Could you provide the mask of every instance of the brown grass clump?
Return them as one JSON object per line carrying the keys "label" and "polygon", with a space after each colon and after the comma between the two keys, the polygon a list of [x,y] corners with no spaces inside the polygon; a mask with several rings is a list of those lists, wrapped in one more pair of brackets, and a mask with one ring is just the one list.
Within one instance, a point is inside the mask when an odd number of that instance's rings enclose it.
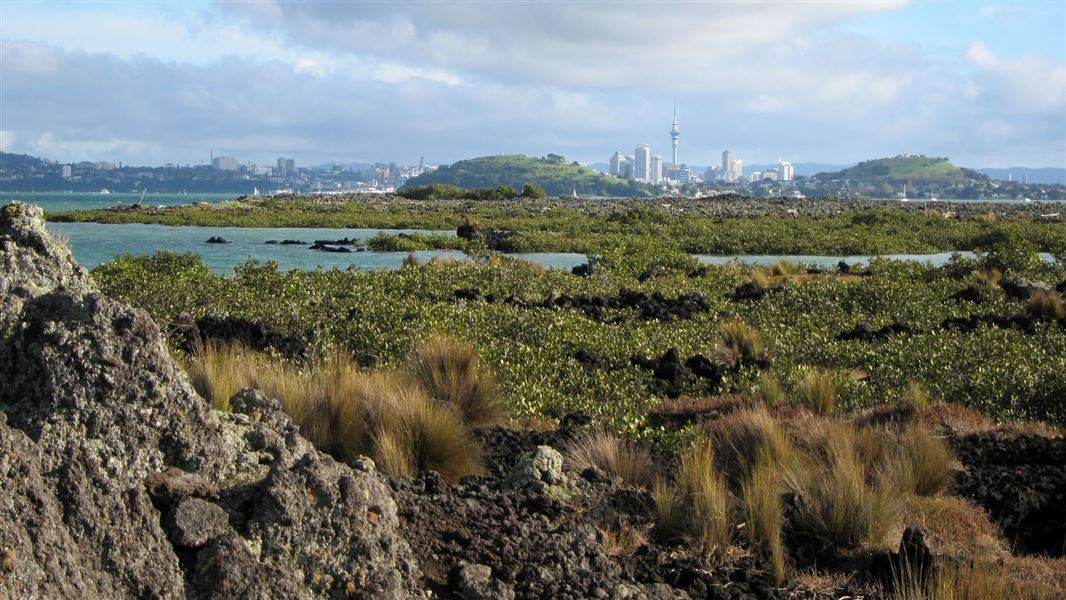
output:
{"label": "brown grass clump", "polygon": [[602,528],[598,530],[603,538],[604,550],[607,555],[617,557],[632,556],[647,540],[643,530],[623,524],[620,528]]}
{"label": "brown grass clump", "polygon": [[745,364],[754,364],[765,357],[762,334],[742,321],[728,321],[719,327],[718,342],[715,351],[715,355],[719,363],[730,368],[736,368]]}
{"label": "brown grass clump", "polygon": [[678,471],[678,484],[688,505],[688,530],[698,541],[708,554],[719,554],[729,547],[732,540],[731,514],[729,494],[724,480],[716,470],[714,450],[709,443],[700,443],[692,446],[682,453]]}
{"label": "brown grass clump", "polygon": [[661,477],[657,477],[654,481],[652,487],[652,496],[655,502],[654,529],[657,538],[665,542],[676,542],[682,538],[687,529],[685,500],[679,490]]}
{"label": "brown grass clump", "polygon": [[421,341],[408,356],[403,369],[404,374],[427,391],[432,399],[446,407],[453,407],[466,424],[478,426],[494,424],[502,419],[503,411],[500,403],[495,379],[490,372],[479,367],[476,350],[473,345],[447,336],[433,335]]}
{"label": "brown grass clump", "polygon": [[995,559],[1009,556],[1009,550],[1000,538],[998,529],[984,509],[963,498],[946,495],[931,497],[910,496],[905,502],[903,520],[906,525],[919,527],[925,535],[925,539],[935,555],[960,558]]}
{"label": "brown grass clump", "polygon": [[1039,319],[1052,321],[1066,318],[1066,306],[1060,293],[1056,291],[1049,291],[1041,289],[1036,289],[1031,294],[1026,305],[1025,311],[1028,316],[1034,319]]}
{"label": "brown grass clump", "polygon": [[470,266],[471,263],[465,259],[461,258],[457,258],[450,256],[435,256],[429,260],[429,265],[438,268],[462,268]]}
{"label": "brown grass clump", "polygon": [[706,420],[719,418],[741,409],[754,408],[758,400],[752,396],[740,394],[704,397],[696,397],[684,396],[680,398],[664,400],[649,410],[648,415],[652,422],[679,425],[692,422],[698,423]]}
{"label": "brown grass clump", "polygon": [[864,544],[878,545],[895,524],[900,510],[898,493],[889,486],[867,482],[866,470],[855,449],[852,435],[834,435],[827,438],[822,457],[794,464],[784,470],[783,478],[786,488],[796,495],[797,506],[789,519],[796,537],[807,539],[823,552],[834,553]]}
{"label": "brown grass clump", "polygon": [[791,443],[777,422],[763,406],[754,409],[735,412],[709,424],[707,428],[718,464],[733,483],[738,485],[751,474],[758,461],[765,458],[779,465],[789,464],[795,460],[795,453]]}
{"label": "brown grass clump", "polygon": [[977,287],[992,290],[997,290],[1001,288],[1002,276],[1002,272],[998,269],[993,268],[988,270],[980,270],[975,272],[972,278],[973,284]]}
{"label": "brown grass clump", "polygon": [[654,463],[647,450],[633,442],[620,439],[612,433],[605,431],[596,431],[582,435],[566,444],[564,453],[571,464],[578,472],[592,466],[605,472],[618,476],[627,484],[648,488],[652,486],[656,475]]}
{"label": "brown grass clump", "polygon": [[987,432],[995,432],[1007,435],[1033,435],[1056,438],[1063,436],[1063,431],[1055,426],[1039,421],[1009,421],[998,424],[988,416],[972,408],[953,403],[943,403],[933,405],[923,413],[923,421],[935,429],[943,429],[958,435]]}
{"label": "brown grass clump", "polygon": [[760,461],[749,480],[744,483],[742,490],[746,520],[746,529],[749,542],[752,548],[769,565],[771,573],[779,584],[784,580],[786,573],[786,558],[782,538],[782,530],[784,523],[784,509],[782,499],[783,486],[778,466],[770,459]]}
{"label": "brown grass clump", "polygon": [[929,392],[921,383],[910,380],[899,399],[899,403],[913,407],[917,411],[922,411],[929,407],[931,403]]}
{"label": "brown grass clump", "polygon": [[838,396],[834,374],[830,371],[811,369],[800,382],[796,391],[798,400],[818,415],[830,416],[834,413]]}
{"label": "brown grass clump", "polygon": [[950,451],[943,439],[936,437],[928,427],[920,424],[914,424],[903,430],[899,437],[898,445],[886,459],[883,465],[885,478],[895,483],[901,492],[923,496],[932,496],[945,489],[951,483],[951,466],[953,459]]}
{"label": "brown grass clump", "polygon": [[419,266],[420,262],[416,255],[413,253],[409,253],[403,260],[402,267],[415,267]]}

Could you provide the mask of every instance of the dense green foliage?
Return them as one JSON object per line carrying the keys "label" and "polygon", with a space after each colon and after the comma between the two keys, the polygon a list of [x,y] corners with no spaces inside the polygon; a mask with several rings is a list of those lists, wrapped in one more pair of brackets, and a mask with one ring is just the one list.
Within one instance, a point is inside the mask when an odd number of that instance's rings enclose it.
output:
{"label": "dense green foliage", "polygon": [[[640,201],[575,203],[551,201],[484,202],[480,201],[358,200],[333,201],[306,199],[263,199],[218,206],[199,206],[158,209],[88,211],[50,215],[54,221],[144,222],[174,225],[272,227],[401,228],[453,230],[471,217],[486,229],[519,231],[511,241],[516,252],[576,252],[596,255],[626,243],[666,245],[684,252],[714,254],[758,254],[865,255],[974,250],[995,236],[1024,241],[1043,252],[1066,252],[1066,226],[1035,220],[1042,207],[1000,208],[1002,216],[993,219],[975,212],[987,208],[957,205],[949,213],[874,203],[814,202],[683,201],[675,200],[667,206]],[[435,237],[389,244],[383,239],[375,243],[376,249],[457,249],[455,238]]]}
{"label": "dense green foliage", "polygon": [[[994,293],[983,305],[948,298],[969,284],[981,261],[959,259],[942,268],[884,260],[873,261],[871,277],[847,278],[824,275],[753,301],[730,302],[724,295],[750,276],[737,266],[712,267],[695,277],[686,257],[632,241],[605,254],[597,274],[585,278],[508,259],[449,266],[423,265],[389,272],[325,271],[280,273],[275,266],[248,262],[231,278],[210,274],[196,256],[161,253],[152,257],[122,258],[93,270],[103,291],[147,310],[163,325],[184,311],[194,316],[217,313],[260,319],[286,333],[309,337],[316,348],[344,347],[363,365],[397,366],[416,340],[435,330],[476,343],[484,363],[499,374],[501,393],[509,408],[521,415],[549,415],[578,410],[608,418],[614,425],[631,432],[645,431],[645,411],[661,399],[647,371],[628,363],[634,353],[656,356],[675,346],[683,357],[698,353],[713,355],[722,323],[740,320],[762,332],[773,375],[781,382],[789,401],[796,401],[796,387],[812,366],[836,373],[838,413],[897,399],[913,381],[921,382],[933,399],[961,402],[1001,418],[1041,419],[1066,424],[1066,332],[1059,323],[1040,322],[1030,331],[982,326],[970,333],[938,327],[945,318],[989,313],[1011,314],[1024,310],[1024,304]],[[539,300],[552,293],[615,295],[622,287],[672,296],[692,292],[704,293],[712,310],[685,321],[640,320],[628,311],[608,311],[625,319],[614,323],[591,320],[579,311],[554,308],[520,308],[506,302],[452,301],[456,288],[478,288],[483,293]],[[924,333],[896,335],[879,342],[841,341],[836,337],[864,319],[876,328],[899,320]],[[685,393],[700,394],[756,390],[760,380],[753,366],[714,389],[696,377],[685,383]],[[619,370],[589,370],[572,357],[583,348],[620,365]],[[1045,264],[1025,274],[1054,283],[1066,279],[1065,266]],[[664,264],[663,276],[640,282],[635,276],[651,263]],[[859,372],[869,375],[865,379],[847,376]]]}
{"label": "dense green foliage", "polygon": [[859,183],[879,183],[883,182],[896,183],[908,182],[917,183],[955,183],[970,179],[988,180],[987,176],[955,166],[946,158],[936,158],[923,156],[907,155],[865,161],[839,172],[821,173],[815,176],[819,179],[847,180]]}
{"label": "dense green foliage", "polygon": [[645,197],[657,195],[655,188],[633,181],[604,175],[574,163],[569,163],[556,156],[537,158],[520,155],[500,155],[465,160],[427,172],[408,180],[405,188],[415,188],[430,184],[441,184],[470,189],[477,188],[494,189],[500,186],[509,186],[515,189],[522,189],[527,184],[533,184],[552,196],[569,195],[575,191],[583,196]]}

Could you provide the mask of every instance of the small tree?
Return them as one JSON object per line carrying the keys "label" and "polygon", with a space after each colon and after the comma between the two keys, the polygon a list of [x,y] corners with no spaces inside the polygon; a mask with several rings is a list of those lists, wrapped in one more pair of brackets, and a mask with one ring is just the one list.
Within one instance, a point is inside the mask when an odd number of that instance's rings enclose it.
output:
{"label": "small tree", "polygon": [[542,199],[547,197],[546,192],[538,185],[526,183],[528,184],[525,184],[521,195],[526,198],[537,199]]}
{"label": "small tree", "polygon": [[517,197],[517,192],[511,186],[507,185],[501,185],[496,188],[496,196],[501,199],[511,199]]}

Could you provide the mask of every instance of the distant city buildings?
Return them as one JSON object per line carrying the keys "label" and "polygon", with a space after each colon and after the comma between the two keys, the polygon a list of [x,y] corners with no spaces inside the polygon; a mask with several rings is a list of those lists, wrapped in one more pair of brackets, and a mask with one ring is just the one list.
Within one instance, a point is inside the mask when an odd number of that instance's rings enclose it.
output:
{"label": "distant city buildings", "polygon": [[792,164],[787,161],[782,161],[779,163],[778,174],[778,180],[784,182],[794,181],[794,169]]}
{"label": "distant city buildings", "polygon": [[112,162],[106,161],[101,161],[94,164],[97,171],[98,170],[112,170],[116,167]]}
{"label": "distant city buildings", "polygon": [[677,156],[678,158],[678,152],[679,134],[680,134],[676,111],[676,107],[675,105],[672,128],[670,132],[672,149],[672,171],[676,171],[678,167]]}
{"label": "distant city buildings", "polygon": [[651,149],[649,144],[641,144],[636,146],[633,161],[633,171],[632,178],[638,181],[647,182],[651,180]]}
{"label": "distant city buildings", "polygon": [[72,175],[72,165],[62,165],[62,177],[65,179],[70,179]]}
{"label": "distant city buildings", "polygon": [[282,177],[286,177],[295,174],[296,170],[295,165],[295,160],[279,157],[274,172],[275,175]]}
{"label": "distant city buildings", "polygon": [[725,150],[722,154],[722,159],[721,176],[724,181],[731,182],[736,182],[741,179],[743,171],[743,165],[742,160],[736,157],[732,152]]}
{"label": "distant city buildings", "polygon": [[663,160],[660,155],[656,155],[652,158],[651,177],[652,183],[658,184],[662,182],[664,177],[663,164]]}
{"label": "distant city buildings", "polygon": [[219,170],[230,171],[237,171],[240,166],[238,161],[236,158],[228,156],[220,156],[212,158],[212,167]]}

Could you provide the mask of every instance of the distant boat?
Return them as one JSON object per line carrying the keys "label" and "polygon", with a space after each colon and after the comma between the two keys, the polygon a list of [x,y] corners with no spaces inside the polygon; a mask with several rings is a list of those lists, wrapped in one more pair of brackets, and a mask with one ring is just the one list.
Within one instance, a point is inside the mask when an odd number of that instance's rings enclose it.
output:
{"label": "distant boat", "polygon": [[257,187],[254,187],[252,196],[259,196],[259,191]]}
{"label": "distant boat", "polygon": [[1032,202],[1032,199],[1028,197],[1025,197],[1024,200],[1026,202]]}
{"label": "distant boat", "polygon": [[909,200],[907,196],[907,187],[905,182],[901,197],[898,199],[902,202],[909,202]]}
{"label": "distant boat", "polygon": [[574,198],[578,198],[578,195],[576,191],[576,187],[573,187],[572,195]]}
{"label": "distant boat", "polygon": [[140,197],[138,203],[143,203],[144,197],[146,192],[146,188],[144,191],[143,189]]}
{"label": "distant boat", "polygon": [[111,193],[109,189],[105,188],[102,188],[99,192],[99,194],[109,194]]}

